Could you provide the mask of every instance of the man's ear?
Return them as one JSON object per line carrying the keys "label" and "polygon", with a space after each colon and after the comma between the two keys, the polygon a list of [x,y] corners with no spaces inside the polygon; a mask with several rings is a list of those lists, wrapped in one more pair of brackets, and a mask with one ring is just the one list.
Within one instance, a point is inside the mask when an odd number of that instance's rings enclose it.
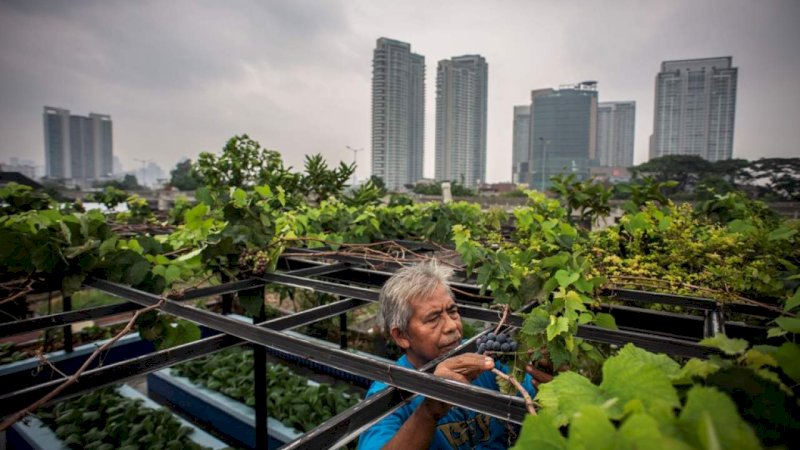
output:
{"label": "man's ear", "polygon": [[390,334],[393,339],[398,346],[404,350],[410,349],[410,342],[406,334],[397,327],[391,329]]}

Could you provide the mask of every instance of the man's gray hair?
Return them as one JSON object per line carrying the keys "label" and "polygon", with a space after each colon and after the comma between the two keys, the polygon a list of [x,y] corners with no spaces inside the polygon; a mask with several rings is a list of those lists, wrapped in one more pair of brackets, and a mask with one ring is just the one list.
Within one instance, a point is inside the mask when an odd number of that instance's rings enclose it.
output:
{"label": "man's gray hair", "polygon": [[436,260],[431,260],[411,267],[406,267],[396,272],[382,287],[379,298],[380,306],[379,321],[385,332],[390,333],[393,328],[397,328],[401,331],[407,331],[408,323],[414,313],[410,303],[413,299],[418,298],[428,297],[441,285],[445,287],[448,293],[452,298],[452,292],[449,286],[448,281],[453,272],[452,268],[437,264]]}

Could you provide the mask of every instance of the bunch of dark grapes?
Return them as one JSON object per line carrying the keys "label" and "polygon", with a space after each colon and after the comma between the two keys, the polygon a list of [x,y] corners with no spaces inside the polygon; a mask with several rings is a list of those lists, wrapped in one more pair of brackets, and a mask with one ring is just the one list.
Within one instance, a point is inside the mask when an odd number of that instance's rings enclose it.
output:
{"label": "bunch of dark grapes", "polygon": [[[500,333],[496,334],[491,332],[486,335],[481,337],[476,341],[478,348],[477,354],[487,354],[492,355],[493,352],[508,353],[514,352],[517,350],[518,346],[517,342],[508,333]],[[502,354],[498,354],[496,359],[507,361],[510,355]]]}

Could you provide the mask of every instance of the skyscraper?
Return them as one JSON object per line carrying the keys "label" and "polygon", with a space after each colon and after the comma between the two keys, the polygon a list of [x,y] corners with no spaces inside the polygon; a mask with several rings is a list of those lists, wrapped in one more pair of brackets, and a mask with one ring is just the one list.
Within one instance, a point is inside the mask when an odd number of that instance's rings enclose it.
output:
{"label": "skyscraper", "polygon": [[424,81],[425,73],[423,56],[411,53],[410,44],[386,38],[379,38],[374,52],[373,63],[372,96],[372,174],[382,178],[389,189],[395,189],[409,183],[413,183],[422,178],[424,151]]}
{"label": "skyscraper", "polygon": [[712,162],[732,158],[738,68],[732,67],[732,57],[718,57],[697,59],[669,61],[662,62],[660,73],[656,76],[655,99],[654,130],[650,151],[650,158],[672,155],[698,155]]}
{"label": "skyscraper", "polygon": [[43,116],[44,124],[45,154],[46,176],[53,178],[69,179],[86,181],[106,178],[112,174],[113,166],[112,122],[110,116],[91,113],[88,117],[73,115],[68,110],[61,108],[45,107]]}
{"label": "skyscraper", "polygon": [[633,165],[634,155],[635,102],[630,101],[626,102],[598,102],[597,113],[597,157],[599,165],[603,167],[629,167]]}
{"label": "skyscraper", "polygon": [[439,61],[437,72],[435,175],[436,179],[441,181],[448,180],[456,182],[462,182],[467,186],[476,187],[479,181],[486,181],[486,167],[487,98],[488,86],[488,65],[481,55],[465,55],[446,60]]}
{"label": "skyscraper", "polygon": [[530,123],[531,109],[530,105],[523,105],[519,106],[514,106],[512,148],[512,182],[517,183],[530,183],[530,155],[529,151],[530,147]]}
{"label": "skyscraper", "polygon": [[544,190],[550,185],[549,178],[557,174],[575,173],[579,180],[588,178],[590,161],[596,159],[597,117],[597,96],[596,81],[587,81],[573,85],[562,86],[557,90],[548,89],[532,91],[531,118],[531,133],[530,140],[532,173],[531,186]]}

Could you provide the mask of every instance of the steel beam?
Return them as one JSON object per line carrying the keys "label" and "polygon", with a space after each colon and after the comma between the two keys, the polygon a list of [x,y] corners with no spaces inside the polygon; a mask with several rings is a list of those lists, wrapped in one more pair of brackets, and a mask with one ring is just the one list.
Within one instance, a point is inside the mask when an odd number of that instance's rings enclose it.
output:
{"label": "steel beam", "polygon": [[[211,312],[197,309],[168,300],[161,308],[164,312],[205,325],[244,340],[293,354],[370,379],[385,382],[442,401],[467,408],[503,419],[521,423],[526,413],[524,403],[521,399],[444,379],[425,373],[340,350],[320,346],[309,341],[285,335],[275,330],[254,326]],[[202,347],[188,344],[170,350],[180,351],[184,354],[193,351],[189,356],[166,358],[163,352],[138,358],[133,362],[121,363],[86,372],[82,377],[83,382],[72,386],[65,391],[64,395],[73,395],[102,385],[119,381],[168,366],[180,360],[187,360],[209,352]],[[26,389],[0,398],[0,416],[15,411],[42,396],[61,382],[57,380]],[[92,287],[130,300],[145,306],[156,304],[162,299],[158,296],[106,281],[92,281]],[[236,341],[227,336],[220,336],[218,343],[225,342],[232,346]]]}
{"label": "steel beam", "polygon": [[74,311],[60,313],[0,324],[0,337],[3,337],[38,330],[52,328],[82,321],[91,320],[112,315],[134,311],[142,308],[142,306],[128,302],[111,305],[101,306]]}
{"label": "steel beam", "polygon": [[[276,331],[242,323],[234,319],[167,300],[160,308],[163,312],[186,319],[251,342],[289,353],[370,379],[380,381],[442,401],[506,420],[521,423],[526,413],[524,403],[521,399],[444,379],[431,375],[334,348],[325,348],[312,342],[286,335]],[[162,299],[158,296],[106,281],[99,280],[91,283],[93,287],[125,298],[144,306],[155,305]]]}

